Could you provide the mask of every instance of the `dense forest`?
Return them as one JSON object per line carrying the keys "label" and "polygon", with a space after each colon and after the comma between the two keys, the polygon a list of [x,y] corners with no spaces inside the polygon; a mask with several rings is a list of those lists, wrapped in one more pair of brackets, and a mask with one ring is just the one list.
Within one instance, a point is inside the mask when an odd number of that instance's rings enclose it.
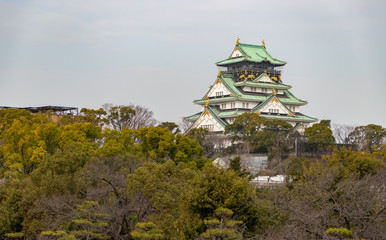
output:
{"label": "dense forest", "polygon": [[[232,139],[233,145],[229,147],[221,147],[220,138],[204,129],[193,129],[187,133],[188,123],[156,122],[150,110],[140,106],[122,106],[106,105],[99,109],[82,109],[78,116],[65,115],[59,116],[51,112],[33,114],[28,111],[19,109],[0,109],[0,239],[277,239],[386,239],[386,225],[385,170],[386,148],[385,144],[386,130],[381,126],[372,124],[356,127],[333,125],[327,120],[323,120],[306,129],[303,136],[293,131],[288,123],[281,121],[270,121],[251,113],[242,114],[223,132]],[[259,174],[286,175],[286,184],[273,188],[259,188],[251,184],[250,180],[255,177],[240,167],[240,158],[233,158],[228,169],[219,168],[212,163],[214,158],[231,154],[263,153],[269,156],[268,169]],[[294,147],[295,140],[297,145],[296,153]]]}

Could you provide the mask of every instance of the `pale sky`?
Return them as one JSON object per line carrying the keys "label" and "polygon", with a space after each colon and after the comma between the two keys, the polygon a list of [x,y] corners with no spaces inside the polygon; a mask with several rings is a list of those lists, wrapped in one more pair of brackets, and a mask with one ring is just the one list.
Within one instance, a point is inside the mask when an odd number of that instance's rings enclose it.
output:
{"label": "pale sky", "polygon": [[294,95],[310,103],[300,110],[307,115],[321,119],[331,119],[333,123],[356,125],[377,124],[386,126],[386,63],[386,1],[358,0],[326,0],[322,1],[294,0],[249,1],[203,0],[188,1],[178,0],[29,0],[0,0],[0,106],[16,106],[21,107],[50,105],[97,108],[106,103],[125,105],[132,103],[145,106],[153,111],[157,120],[180,122],[182,117],[199,112],[201,107],[193,104],[193,100],[202,98],[216,79],[218,71],[215,62],[226,59],[233,50],[237,36],[242,43],[259,44],[265,39],[268,52],[275,58],[286,61],[282,74],[283,83],[291,85]]}

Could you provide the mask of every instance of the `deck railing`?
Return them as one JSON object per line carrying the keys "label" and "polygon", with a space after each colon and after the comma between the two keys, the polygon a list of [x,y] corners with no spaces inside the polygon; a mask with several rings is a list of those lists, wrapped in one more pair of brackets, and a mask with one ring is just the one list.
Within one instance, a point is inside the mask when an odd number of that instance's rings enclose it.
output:
{"label": "deck railing", "polygon": [[221,68],[222,73],[229,74],[240,73],[246,71],[253,72],[257,72],[261,73],[265,72],[276,75],[280,75],[281,74],[281,70],[271,69],[264,68],[250,67],[239,67],[237,68],[228,69],[226,68]]}

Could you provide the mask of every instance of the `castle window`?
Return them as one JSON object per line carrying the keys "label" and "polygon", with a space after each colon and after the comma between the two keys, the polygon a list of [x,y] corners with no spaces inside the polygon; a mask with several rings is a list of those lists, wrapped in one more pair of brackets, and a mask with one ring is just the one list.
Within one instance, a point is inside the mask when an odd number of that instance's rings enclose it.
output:
{"label": "castle window", "polygon": [[277,109],[269,109],[269,113],[279,113],[279,110]]}
{"label": "castle window", "polygon": [[251,87],[251,91],[256,92],[256,87]]}
{"label": "castle window", "polygon": [[209,130],[210,131],[214,129],[214,125],[212,124],[208,124],[204,125],[201,125],[201,127]]}
{"label": "castle window", "polygon": [[231,109],[235,108],[235,103],[231,103]]}
{"label": "castle window", "polygon": [[216,96],[223,96],[223,92],[222,91],[220,92],[216,92]]}
{"label": "castle window", "polygon": [[243,108],[249,108],[249,103],[245,102],[242,103]]}
{"label": "castle window", "polygon": [[267,93],[267,88],[262,88],[262,92],[265,93]]}
{"label": "castle window", "polygon": [[224,103],[226,104],[221,104],[221,109],[226,109],[226,105],[228,104]]}

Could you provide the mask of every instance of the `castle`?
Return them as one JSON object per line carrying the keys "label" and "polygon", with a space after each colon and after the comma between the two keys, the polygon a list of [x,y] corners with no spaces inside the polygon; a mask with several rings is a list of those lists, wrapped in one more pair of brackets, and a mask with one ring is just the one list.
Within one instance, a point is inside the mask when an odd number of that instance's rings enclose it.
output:
{"label": "castle", "polygon": [[220,70],[214,83],[206,94],[200,99],[193,102],[201,106],[201,111],[191,116],[185,117],[185,120],[193,122],[192,128],[205,128],[212,132],[223,133],[227,124],[233,123],[236,117],[246,112],[256,113],[268,119],[282,119],[289,123],[294,127],[294,131],[302,132],[309,124],[317,121],[317,119],[306,115],[300,112],[300,107],[306,105],[307,102],[296,97],[290,92],[291,86],[283,83],[281,77],[281,68],[287,63],[272,57],[268,52],[264,42],[260,45],[253,45],[240,43],[238,38],[235,46],[228,59],[223,60],[216,63]]}

